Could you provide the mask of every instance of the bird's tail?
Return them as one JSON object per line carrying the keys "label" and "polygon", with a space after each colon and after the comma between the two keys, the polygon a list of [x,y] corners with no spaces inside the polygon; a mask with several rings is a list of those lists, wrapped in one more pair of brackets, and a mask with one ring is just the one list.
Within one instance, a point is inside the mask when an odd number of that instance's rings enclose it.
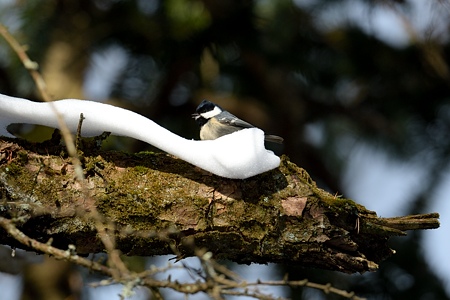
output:
{"label": "bird's tail", "polygon": [[281,137],[274,135],[265,135],[265,141],[281,144],[283,143],[284,139]]}

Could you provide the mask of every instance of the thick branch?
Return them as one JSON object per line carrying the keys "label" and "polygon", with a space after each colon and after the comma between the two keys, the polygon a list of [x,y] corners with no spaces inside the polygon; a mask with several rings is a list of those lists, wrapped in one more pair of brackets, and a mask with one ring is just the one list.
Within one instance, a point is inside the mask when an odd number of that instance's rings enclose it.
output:
{"label": "thick branch", "polygon": [[[245,180],[231,180],[214,176],[166,154],[142,153],[133,155],[87,149],[83,161],[86,180],[82,185],[76,180],[69,159],[59,156],[62,152],[57,143],[31,144],[20,141],[21,145],[0,140],[0,172],[1,216],[15,219],[18,227],[28,236],[45,243],[52,237],[53,245],[66,250],[69,244],[76,244],[77,254],[83,254],[104,251],[104,247],[98,236],[94,219],[89,217],[94,208],[115,225],[116,247],[126,255],[154,255],[174,253],[191,256],[196,248],[206,248],[213,252],[216,258],[224,258],[243,263],[257,262],[262,263],[274,262],[299,264],[351,273],[375,270],[380,262],[394,253],[387,245],[388,237],[395,235],[405,235],[404,230],[435,228],[439,226],[437,214],[432,214],[394,218],[378,218],[375,213],[350,200],[336,197],[319,189],[304,170],[296,166],[284,157],[279,169]],[[0,237],[0,243],[23,247],[18,241],[3,233]]]}

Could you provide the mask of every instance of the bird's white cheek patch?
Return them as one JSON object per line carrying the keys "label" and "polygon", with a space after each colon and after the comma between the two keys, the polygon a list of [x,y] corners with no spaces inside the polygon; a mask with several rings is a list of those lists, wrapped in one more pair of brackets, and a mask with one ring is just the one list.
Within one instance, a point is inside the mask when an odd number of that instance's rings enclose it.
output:
{"label": "bird's white cheek patch", "polygon": [[222,112],[222,111],[219,107],[215,106],[213,110],[203,113],[200,114],[203,118],[208,119],[212,118],[212,117],[216,116]]}

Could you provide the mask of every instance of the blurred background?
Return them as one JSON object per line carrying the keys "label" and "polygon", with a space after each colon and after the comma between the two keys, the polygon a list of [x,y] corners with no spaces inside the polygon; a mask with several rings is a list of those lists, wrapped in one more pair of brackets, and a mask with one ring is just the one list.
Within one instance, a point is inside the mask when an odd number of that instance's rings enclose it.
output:
{"label": "blurred background", "polygon": [[[450,207],[450,74],[449,70],[450,40],[450,2],[413,0],[253,0],[166,0],[50,0],[44,1],[0,0],[0,20],[27,49],[30,58],[38,63],[53,99],[75,98],[99,101],[130,109],[148,117],[181,136],[198,140],[198,127],[190,116],[202,99],[208,99],[270,133],[285,137],[284,146],[273,149],[279,154],[287,154],[293,162],[306,169],[321,188],[353,199],[384,217],[437,211],[441,214],[441,229],[409,233],[407,237],[392,239],[391,244],[398,253],[380,265],[380,270],[374,273],[349,275],[291,266],[275,265],[230,266],[248,278],[281,279],[286,272],[292,280],[305,278],[355,292],[371,299],[450,299],[450,266],[448,262]],[[13,260],[9,249],[1,249],[0,286],[5,299],[116,299],[121,287],[89,288],[85,283],[98,279],[71,265],[18,252]],[[34,82],[5,41],[0,38],[0,93],[41,101]],[[341,299],[308,289],[271,289],[270,293],[295,299]],[[109,137],[106,147],[132,152],[150,149],[149,145],[130,139]],[[167,262],[168,258],[132,258],[140,267]],[[52,288],[36,282],[46,273],[56,275],[53,279],[45,278]],[[146,291],[140,290],[132,299],[151,299]],[[61,293],[56,296],[42,295],[52,289]],[[208,299],[203,295],[193,295],[188,299]],[[27,127],[25,131],[37,135],[33,128]],[[168,299],[178,299],[168,294]]]}

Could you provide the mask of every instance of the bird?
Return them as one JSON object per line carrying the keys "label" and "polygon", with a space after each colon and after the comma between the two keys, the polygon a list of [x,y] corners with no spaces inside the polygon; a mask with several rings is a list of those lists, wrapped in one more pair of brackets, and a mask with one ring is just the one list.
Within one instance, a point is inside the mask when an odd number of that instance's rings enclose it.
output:
{"label": "bird", "polygon": [[[257,128],[249,123],[240,119],[234,115],[223,109],[219,105],[207,100],[203,100],[198,106],[195,113],[192,116],[200,127],[200,140],[213,140],[225,135],[247,128]],[[269,135],[265,134],[265,141],[282,144],[284,138],[274,135]]]}

